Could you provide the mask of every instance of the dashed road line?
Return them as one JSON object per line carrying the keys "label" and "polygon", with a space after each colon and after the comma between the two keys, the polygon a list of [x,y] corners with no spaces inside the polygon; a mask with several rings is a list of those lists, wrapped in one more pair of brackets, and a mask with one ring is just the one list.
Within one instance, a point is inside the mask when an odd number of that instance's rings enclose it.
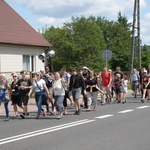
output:
{"label": "dashed road line", "polygon": [[113,114],[108,114],[106,115],[95,117],[97,119],[102,119],[114,116]]}
{"label": "dashed road line", "polygon": [[128,110],[120,111],[117,113],[123,113],[121,114],[131,112],[135,110],[130,109]]}
{"label": "dashed road line", "polygon": [[142,107],[137,107],[137,109],[142,109],[150,107],[150,106],[140,106]]}

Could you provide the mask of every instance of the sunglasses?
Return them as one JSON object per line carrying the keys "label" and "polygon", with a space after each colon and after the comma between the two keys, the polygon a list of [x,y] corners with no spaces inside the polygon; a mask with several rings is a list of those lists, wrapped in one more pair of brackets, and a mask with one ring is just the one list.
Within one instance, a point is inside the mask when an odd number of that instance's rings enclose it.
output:
{"label": "sunglasses", "polygon": [[18,76],[14,76],[12,77],[16,77]]}
{"label": "sunglasses", "polygon": [[37,74],[35,75],[39,76],[41,75]]}

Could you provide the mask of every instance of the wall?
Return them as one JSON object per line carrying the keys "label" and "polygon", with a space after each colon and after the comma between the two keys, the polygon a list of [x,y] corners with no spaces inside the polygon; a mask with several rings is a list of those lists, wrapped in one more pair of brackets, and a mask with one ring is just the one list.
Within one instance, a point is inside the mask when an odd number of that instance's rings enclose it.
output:
{"label": "wall", "polygon": [[[9,79],[10,77],[11,72],[17,72],[19,73],[23,68],[23,60],[22,56],[24,55],[28,55],[33,56],[33,64],[34,64],[33,68],[33,72],[37,72],[38,71],[42,68],[44,68],[44,63],[42,63],[42,61],[38,59],[38,55],[39,55],[45,51],[46,50],[42,47],[24,46],[12,45],[0,44],[0,73],[2,73],[6,74],[6,75]],[[30,58],[30,63],[31,61],[31,56]],[[31,63],[30,65],[30,70],[31,68]]]}

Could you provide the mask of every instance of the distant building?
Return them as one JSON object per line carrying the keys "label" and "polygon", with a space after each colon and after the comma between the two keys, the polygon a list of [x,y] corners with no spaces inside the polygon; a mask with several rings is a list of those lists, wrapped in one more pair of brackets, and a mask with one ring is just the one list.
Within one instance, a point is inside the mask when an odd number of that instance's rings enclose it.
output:
{"label": "distant building", "polygon": [[45,39],[27,23],[24,19],[9,6],[4,0],[0,0],[0,51],[0,73],[10,74],[11,71],[19,72],[22,70],[32,71],[33,72],[38,71],[45,66],[44,65],[38,58],[38,55],[50,49],[52,45]]}

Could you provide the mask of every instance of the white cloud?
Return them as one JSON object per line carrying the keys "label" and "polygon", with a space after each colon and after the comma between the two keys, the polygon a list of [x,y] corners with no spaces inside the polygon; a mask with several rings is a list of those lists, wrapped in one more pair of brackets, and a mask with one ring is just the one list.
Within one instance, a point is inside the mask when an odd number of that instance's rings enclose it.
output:
{"label": "white cloud", "polygon": [[150,13],[146,13],[148,14],[145,14],[144,19],[149,20],[150,22]]}
{"label": "white cloud", "polygon": [[[133,21],[132,17],[133,17],[134,0],[18,0],[19,3],[23,6],[31,10],[35,15],[39,16],[37,20],[36,19],[37,24],[42,26],[47,25],[52,26],[50,25],[57,26],[61,26],[64,22],[69,21],[70,21],[72,16],[76,17],[77,16],[81,17],[80,16],[82,15],[86,17],[93,15],[94,16],[100,16],[105,17],[110,20],[116,20],[119,11],[129,19],[129,23]],[[141,16],[141,36],[144,43],[150,44],[150,40],[148,33],[150,33],[150,27],[148,26],[150,19],[150,13],[145,11],[145,10],[149,11],[150,3],[149,5],[149,0],[140,0]]]}
{"label": "white cloud", "polygon": [[114,15],[116,16],[119,11],[124,12],[122,13],[132,12],[133,4],[133,0],[56,0],[43,0],[45,1],[37,0],[19,0],[20,3],[26,7],[32,9],[33,12],[40,14],[46,15],[52,17],[67,17],[75,15],[79,15],[79,16],[84,14],[87,15],[98,15],[102,16],[107,15],[107,17]]}
{"label": "white cloud", "polygon": [[37,21],[37,24],[41,24],[43,27],[45,25],[58,27],[59,26],[60,26],[68,20],[69,22],[70,20],[70,18],[56,18],[45,16],[41,18],[40,17]]}

